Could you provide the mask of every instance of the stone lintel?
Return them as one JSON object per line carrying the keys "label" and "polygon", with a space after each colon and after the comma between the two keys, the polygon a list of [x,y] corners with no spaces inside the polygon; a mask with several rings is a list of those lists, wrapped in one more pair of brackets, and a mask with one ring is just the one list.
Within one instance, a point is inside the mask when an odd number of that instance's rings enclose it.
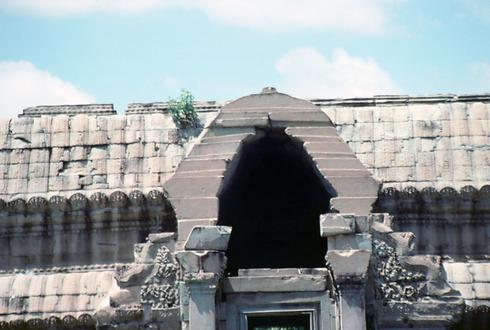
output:
{"label": "stone lintel", "polygon": [[282,268],[278,269],[264,268],[254,268],[250,269],[238,269],[238,276],[285,276],[308,275],[321,275],[326,276],[330,274],[329,270],[326,268]]}
{"label": "stone lintel", "polygon": [[224,291],[228,293],[249,292],[280,292],[303,291],[325,291],[327,288],[327,281],[324,275],[285,275],[283,276],[261,276],[251,277],[245,276],[231,277],[224,279]]}
{"label": "stone lintel", "polygon": [[189,235],[185,244],[185,250],[211,250],[226,251],[231,233],[232,228],[227,226],[195,226]]}

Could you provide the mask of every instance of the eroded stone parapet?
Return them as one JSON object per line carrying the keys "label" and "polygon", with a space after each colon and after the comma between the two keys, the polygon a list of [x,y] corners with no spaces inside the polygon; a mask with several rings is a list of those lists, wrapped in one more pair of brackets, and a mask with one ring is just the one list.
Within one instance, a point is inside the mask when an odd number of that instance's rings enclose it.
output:
{"label": "eroded stone parapet", "polygon": [[355,231],[355,214],[349,214],[327,213],[320,215],[320,233],[322,237],[329,237],[338,235],[354,233]]}
{"label": "eroded stone parapet", "polygon": [[226,251],[231,233],[232,228],[227,226],[195,226],[189,235],[185,244],[185,250],[211,250]]}
{"label": "eroded stone parapet", "polygon": [[365,280],[367,276],[367,271],[371,255],[371,252],[367,250],[354,249],[352,250],[328,250],[326,259],[328,263],[332,268],[336,282],[361,282]]}

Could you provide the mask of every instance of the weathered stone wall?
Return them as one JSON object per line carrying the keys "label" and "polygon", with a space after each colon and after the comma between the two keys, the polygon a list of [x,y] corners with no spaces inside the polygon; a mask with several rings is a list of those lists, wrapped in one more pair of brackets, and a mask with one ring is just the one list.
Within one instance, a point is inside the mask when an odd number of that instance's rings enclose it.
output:
{"label": "weathered stone wall", "polygon": [[316,104],[320,105],[334,123],[341,137],[347,142],[356,155],[383,183],[383,187],[394,187],[400,190],[408,186],[413,186],[420,190],[426,187],[441,189],[447,186],[458,189],[469,184],[478,189],[490,181],[490,96],[458,97],[454,96],[436,96],[432,98],[416,98],[400,97],[358,100],[316,100]]}
{"label": "weathered stone wall", "polygon": [[192,144],[193,138],[199,131],[179,131],[169,114],[159,113],[96,116],[86,114],[27,117],[0,120],[0,198],[8,201],[18,198],[28,199],[32,195],[71,195],[75,192],[109,191],[119,189],[128,192],[136,188],[142,189],[145,193],[154,188],[161,188],[163,184],[173,173],[176,167]]}

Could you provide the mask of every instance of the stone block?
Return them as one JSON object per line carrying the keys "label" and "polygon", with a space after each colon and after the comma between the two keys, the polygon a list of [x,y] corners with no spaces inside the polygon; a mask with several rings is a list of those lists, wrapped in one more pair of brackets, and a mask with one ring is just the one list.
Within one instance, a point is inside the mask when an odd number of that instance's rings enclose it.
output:
{"label": "stone block", "polygon": [[316,164],[319,169],[328,169],[333,170],[331,169],[354,170],[364,170],[365,168],[357,158],[337,158],[333,159],[328,157],[326,158],[318,158],[314,160]]}
{"label": "stone block", "polygon": [[301,136],[338,136],[337,130],[333,127],[291,127],[286,129],[286,133],[293,136],[301,138]]}
{"label": "stone block", "polygon": [[222,159],[211,159],[207,160],[183,160],[179,166],[179,171],[186,171],[184,172],[193,171],[197,171],[220,170],[225,170],[227,165],[226,161]]}
{"label": "stone block", "polygon": [[[216,211],[214,220],[212,217],[208,218],[198,218],[198,215],[195,215],[195,218],[185,218],[185,220],[178,220],[178,237],[179,241],[185,241],[189,235],[192,230],[194,226],[211,226],[216,225],[217,219],[217,211]],[[193,216],[194,214],[190,211],[186,216]]]}
{"label": "stone block", "polygon": [[144,147],[142,143],[132,143],[127,145],[127,158],[140,158],[144,157]]}
{"label": "stone block", "polygon": [[377,197],[379,187],[379,183],[371,177],[333,177],[331,178],[326,178],[332,185],[337,192],[337,197]]}
{"label": "stone block", "polygon": [[231,227],[223,226],[195,226],[192,230],[187,239],[185,246],[185,250],[215,250],[226,251],[231,233]]}
{"label": "stone block", "polygon": [[[177,219],[218,219],[218,198],[214,197],[209,198],[170,198],[170,201],[174,209]],[[187,237],[187,233],[185,237]]]}
{"label": "stone block", "polygon": [[444,268],[447,274],[448,283],[449,282],[453,284],[456,283],[473,283],[473,276],[470,272],[469,268],[470,264],[462,262],[448,262],[443,264]]}
{"label": "stone block", "polygon": [[366,233],[361,234],[339,235],[328,238],[328,250],[365,250],[372,251],[372,244],[371,235]]}
{"label": "stone block", "polygon": [[197,253],[193,251],[179,251],[175,253],[175,257],[179,264],[181,266],[185,273],[197,273],[201,270],[200,259],[200,255]]}
{"label": "stone block", "polygon": [[301,126],[305,126],[305,124],[315,126],[319,123],[323,123],[327,124],[331,127],[330,119],[323,112],[319,111],[312,112],[298,111],[289,111],[287,112],[283,112],[271,113],[269,117],[272,123],[272,126],[277,123],[286,124],[284,123],[290,124],[286,126],[300,126],[297,124],[301,124]]}
{"label": "stone block", "polygon": [[217,118],[211,125],[212,128],[224,128],[247,127],[269,127],[269,122],[268,118],[265,114],[264,116],[257,118],[247,118],[227,119],[223,119]]}
{"label": "stone block", "polygon": [[48,177],[37,177],[33,178],[28,179],[28,193],[36,193],[47,192],[48,190]]}
{"label": "stone block", "polygon": [[217,193],[222,182],[222,177],[207,177],[203,178],[176,178],[169,180],[166,184],[164,188],[167,192],[170,198],[188,197],[214,197]]}
{"label": "stone block", "polygon": [[352,151],[348,145],[349,144],[341,142],[335,143],[326,143],[312,142],[308,142],[304,144],[304,145],[307,151],[313,153],[352,153]]}
{"label": "stone block", "polygon": [[224,291],[229,293],[234,292],[286,292],[297,291],[302,292],[321,291],[325,291],[327,287],[326,278],[321,275],[298,275],[294,276],[268,276],[246,277],[227,277],[224,281]]}
{"label": "stone block", "polygon": [[328,237],[345,234],[354,233],[355,231],[355,218],[354,214],[344,214],[329,213],[320,215],[320,233],[322,237]]}
{"label": "stone block", "polygon": [[178,251],[175,256],[177,260],[183,269],[187,273],[197,273],[201,272],[210,273],[214,273],[218,274],[223,271],[226,263],[226,258],[224,252],[214,251],[186,251]]}
{"label": "stone block", "polygon": [[218,154],[232,153],[236,152],[241,142],[229,142],[227,143],[220,143],[200,144],[196,145],[191,152],[192,156],[198,156]]}
{"label": "stone block", "polygon": [[106,145],[113,140],[109,140],[108,132],[104,130],[99,130],[97,131],[91,131],[86,135],[88,136],[87,143],[90,145]]}
{"label": "stone block", "polygon": [[367,250],[328,250],[326,259],[331,266],[334,274],[335,279],[341,281],[344,279],[355,277],[365,277],[367,273],[371,252]]}
{"label": "stone block", "polygon": [[396,253],[401,256],[405,255],[409,255],[413,253],[415,247],[416,239],[415,235],[411,232],[393,232],[388,234],[389,239],[395,246]]}
{"label": "stone block", "polygon": [[115,278],[119,286],[122,288],[130,287],[144,283],[144,280],[150,275],[153,270],[154,264],[131,264],[128,269],[123,266],[117,266]]}
{"label": "stone block", "polygon": [[171,232],[164,232],[162,233],[150,233],[148,236],[148,241],[155,244],[165,243],[170,242],[174,240],[176,236],[176,234]]}
{"label": "stone block", "polygon": [[141,286],[134,286],[132,287],[128,287],[113,291],[109,293],[110,302],[111,306],[117,307],[123,305],[135,304],[140,301],[141,297],[140,298]]}

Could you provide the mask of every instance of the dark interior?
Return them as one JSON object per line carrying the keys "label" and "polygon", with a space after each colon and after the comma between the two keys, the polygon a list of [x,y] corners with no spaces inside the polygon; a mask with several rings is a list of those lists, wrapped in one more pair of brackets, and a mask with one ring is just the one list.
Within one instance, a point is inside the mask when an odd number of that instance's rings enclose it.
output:
{"label": "dark interior", "polygon": [[259,131],[254,137],[243,143],[241,151],[232,162],[227,174],[223,188],[219,195],[219,224],[233,227],[227,253],[227,275],[236,275],[238,269],[261,268],[304,268],[325,267],[325,256],[327,248],[327,241],[319,235],[319,215],[328,212],[330,199],[334,194],[315,166],[299,140],[290,137],[281,130]]}

